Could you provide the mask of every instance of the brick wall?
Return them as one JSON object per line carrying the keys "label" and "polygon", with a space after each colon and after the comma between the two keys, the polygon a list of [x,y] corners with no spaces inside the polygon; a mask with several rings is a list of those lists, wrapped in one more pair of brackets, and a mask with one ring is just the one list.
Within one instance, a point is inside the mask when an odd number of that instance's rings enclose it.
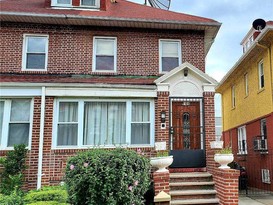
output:
{"label": "brick wall", "polygon": [[117,59],[117,74],[126,75],[158,75],[159,69],[159,39],[181,39],[182,45],[182,62],[187,61],[202,70],[205,70],[204,37],[203,31],[171,31],[146,29],[97,27],[46,25],[36,24],[10,23],[2,22],[0,34],[0,46],[2,53],[0,57],[1,68],[1,72],[26,73],[31,73],[31,71],[21,71],[22,59],[22,54],[23,34],[49,34],[48,71],[42,73],[65,74],[92,74],[92,62],[93,36],[110,36],[117,37],[118,50]]}
{"label": "brick wall", "polygon": [[222,169],[216,168],[214,171],[213,177],[215,184],[215,188],[217,192],[217,197],[218,197],[220,201],[219,205],[238,205],[238,184],[239,170],[229,169]]}
{"label": "brick wall", "polygon": [[206,156],[207,168],[210,173],[213,170],[214,166],[214,160],[213,158],[214,154],[211,149],[210,144],[211,141],[215,141],[215,120],[214,101],[214,97],[215,93],[211,92],[206,92],[203,94],[204,100],[204,104],[205,126],[205,136]]}
{"label": "brick wall", "polygon": [[170,191],[169,183],[170,179],[170,175],[169,172],[154,172],[153,175],[154,187],[155,191],[155,195],[156,195],[160,192],[163,191],[167,193],[168,195]]}

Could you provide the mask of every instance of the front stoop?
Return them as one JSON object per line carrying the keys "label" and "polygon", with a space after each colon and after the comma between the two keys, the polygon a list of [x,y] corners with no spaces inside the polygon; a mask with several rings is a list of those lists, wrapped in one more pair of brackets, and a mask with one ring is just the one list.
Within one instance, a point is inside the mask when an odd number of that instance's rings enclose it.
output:
{"label": "front stoop", "polygon": [[212,175],[207,172],[189,172],[185,173],[170,173],[170,190],[171,200],[170,204],[173,205],[202,204],[209,205],[214,205],[219,204],[219,199],[216,198],[216,192],[214,188],[214,183],[212,177]]}

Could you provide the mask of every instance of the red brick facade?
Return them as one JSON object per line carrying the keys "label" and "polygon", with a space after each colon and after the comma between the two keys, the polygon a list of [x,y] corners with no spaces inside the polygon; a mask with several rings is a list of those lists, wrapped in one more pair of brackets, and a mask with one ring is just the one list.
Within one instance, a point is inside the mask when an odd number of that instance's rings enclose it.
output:
{"label": "red brick facade", "polygon": [[101,73],[92,73],[93,36],[104,36],[117,37],[117,71],[116,75],[159,75],[159,39],[180,39],[182,46],[182,61],[187,62],[204,71],[205,67],[204,40],[204,33],[201,31],[173,31],[137,29],[117,28],[102,28],[75,26],[65,26],[33,24],[19,24],[2,22],[0,36],[1,49],[5,51],[0,57],[1,67],[1,73],[37,73],[39,72],[22,71],[22,60],[23,34],[44,34],[49,35],[48,62],[48,67],[46,72],[41,71],[42,74],[96,74],[101,75]]}

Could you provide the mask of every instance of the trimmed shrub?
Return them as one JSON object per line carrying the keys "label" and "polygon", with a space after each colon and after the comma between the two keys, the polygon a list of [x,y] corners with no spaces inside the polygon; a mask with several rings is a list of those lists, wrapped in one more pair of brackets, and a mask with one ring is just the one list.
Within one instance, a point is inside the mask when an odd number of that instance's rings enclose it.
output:
{"label": "trimmed shrub", "polygon": [[62,203],[55,201],[38,201],[40,202],[36,202],[27,204],[28,205],[70,205],[66,203]]}
{"label": "trimmed shrub", "polygon": [[7,195],[11,194],[14,190],[20,190],[23,184],[23,181],[24,177],[23,172],[26,168],[25,162],[26,160],[27,150],[25,145],[23,144],[19,144],[21,145],[14,145],[14,150],[7,152],[7,154],[6,158],[1,158],[0,162],[3,166],[3,171],[0,178],[1,179],[0,188],[0,193],[6,194]]}
{"label": "trimmed shrub", "polygon": [[6,195],[0,194],[0,204],[3,205],[24,205],[24,203],[23,199],[21,195],[21,192],[19,192],[15,190],[16,191],[13,191],[10,195]]}
{"label": "trimmed shrub", "polygon": [[68,197],[67,195],[67,191],[65,190],[37,190],[39,191],[32,190],[34,191],[30,191],[24,198],[24,199],[27,204],[30,203],[36,203],[40,201],[55,201],[59,203],[64,203],[66,202]]}
{"label": "trimmed shrub", "polygon": [[114,205],[137,205],[144,204],[144,195],[149,188],[150,182],[150,164],[148,159],[138,154],[134,151],[119,148],[113,150],[95,149],[85,152],[83,152],[69,159],[67,164],[65,181],[67,185],[69,200],[69,202],[75,205],[95,204]]}

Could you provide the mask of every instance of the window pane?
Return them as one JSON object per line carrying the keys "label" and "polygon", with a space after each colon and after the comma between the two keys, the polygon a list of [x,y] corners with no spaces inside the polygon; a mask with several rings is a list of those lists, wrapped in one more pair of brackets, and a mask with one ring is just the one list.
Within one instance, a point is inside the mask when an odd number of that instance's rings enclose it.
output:
{"label": "window pane", "polygon": [[95,6],[95,0],[81,0],[81,5],[90,6]]}
{"label": "window pane", "polygon": [[1,145],[2,133],[3,122],[4,108],[4,102],[2,101],[0,101],[0,143]]}
{"label": "window pane", "polygon": [[44,69],[45,67],[45,54],[40,54],[28,53],[27,56],[26,68],[29,69]]}
{"label": "window pane", "polygon": [[72,0],[57,0],[57,4],[70,4],[70,1]]}
{"label": "window pane", "polygon": [[116,102],[89,102],[85,103],[84,120],[84,138],[83,140],[85,145],[111,145],[126,144],[126,103]]}
{"label": "window pane", "polygon": [[150,144],[150,123],[133,123],[131,129],[131,144]]}
{"label": "window pane", "polygon": [[112,39],[96,39],[96,55],[100,55],[113,56],[114,54],[114,40]]}
{"label": "window pane", "polygon": [[29,134],[29,123],[19,123],[14,124],[10,123],[9,126],[8,143],[8,147],[10,147],[14,145],[15,144],[22,144],[22,143],[28,146]]}
{"label": "window pane", "polygon": [[12,100],[11,109],[11,115],[10,120],[11,122],[24,121],[29,121],[30,119],[30,100],[24,99],[14,99]]}
{"label": "window pane", "polygon": [[58,127],[58,137],[57,144],[58,146],[65,145],[77,145],[78,128],[78,124],[59,124]]}
{"label": "window pane", "polygon": [[46,48],[47,38],[45,37],[27,37],[28,41],[26,42],[28,42],[27,47],[27,52],[30,53],[44,53],[46,52]]}
{"label": "window pane", "polygon": [[78,120],[78,103],[76,102],[60,102],[59,105],[59,122],[77,122]]}
{"label": "window pane", "polygon": [[162,57],[162,71],[168,72],[168,71],[172,70],[172,69],[177,67],[179,65],[179,61],[178,63],[179,59],[178,58],[168,57]]}
{"label": "window pane", "polygon": [[179,43],[177,42],[162,42],[162,57],[178,57],[178,47]]}
{"label": "window pane", "polygon": [[150,121],[149,102],[133,102],[132,105],[132,122],[146,122]]}
{"label": "window pane", "polygon": [[112,56],[96,56],[96,70],[106,70],[113,71],[114,69],[114,57]]}

